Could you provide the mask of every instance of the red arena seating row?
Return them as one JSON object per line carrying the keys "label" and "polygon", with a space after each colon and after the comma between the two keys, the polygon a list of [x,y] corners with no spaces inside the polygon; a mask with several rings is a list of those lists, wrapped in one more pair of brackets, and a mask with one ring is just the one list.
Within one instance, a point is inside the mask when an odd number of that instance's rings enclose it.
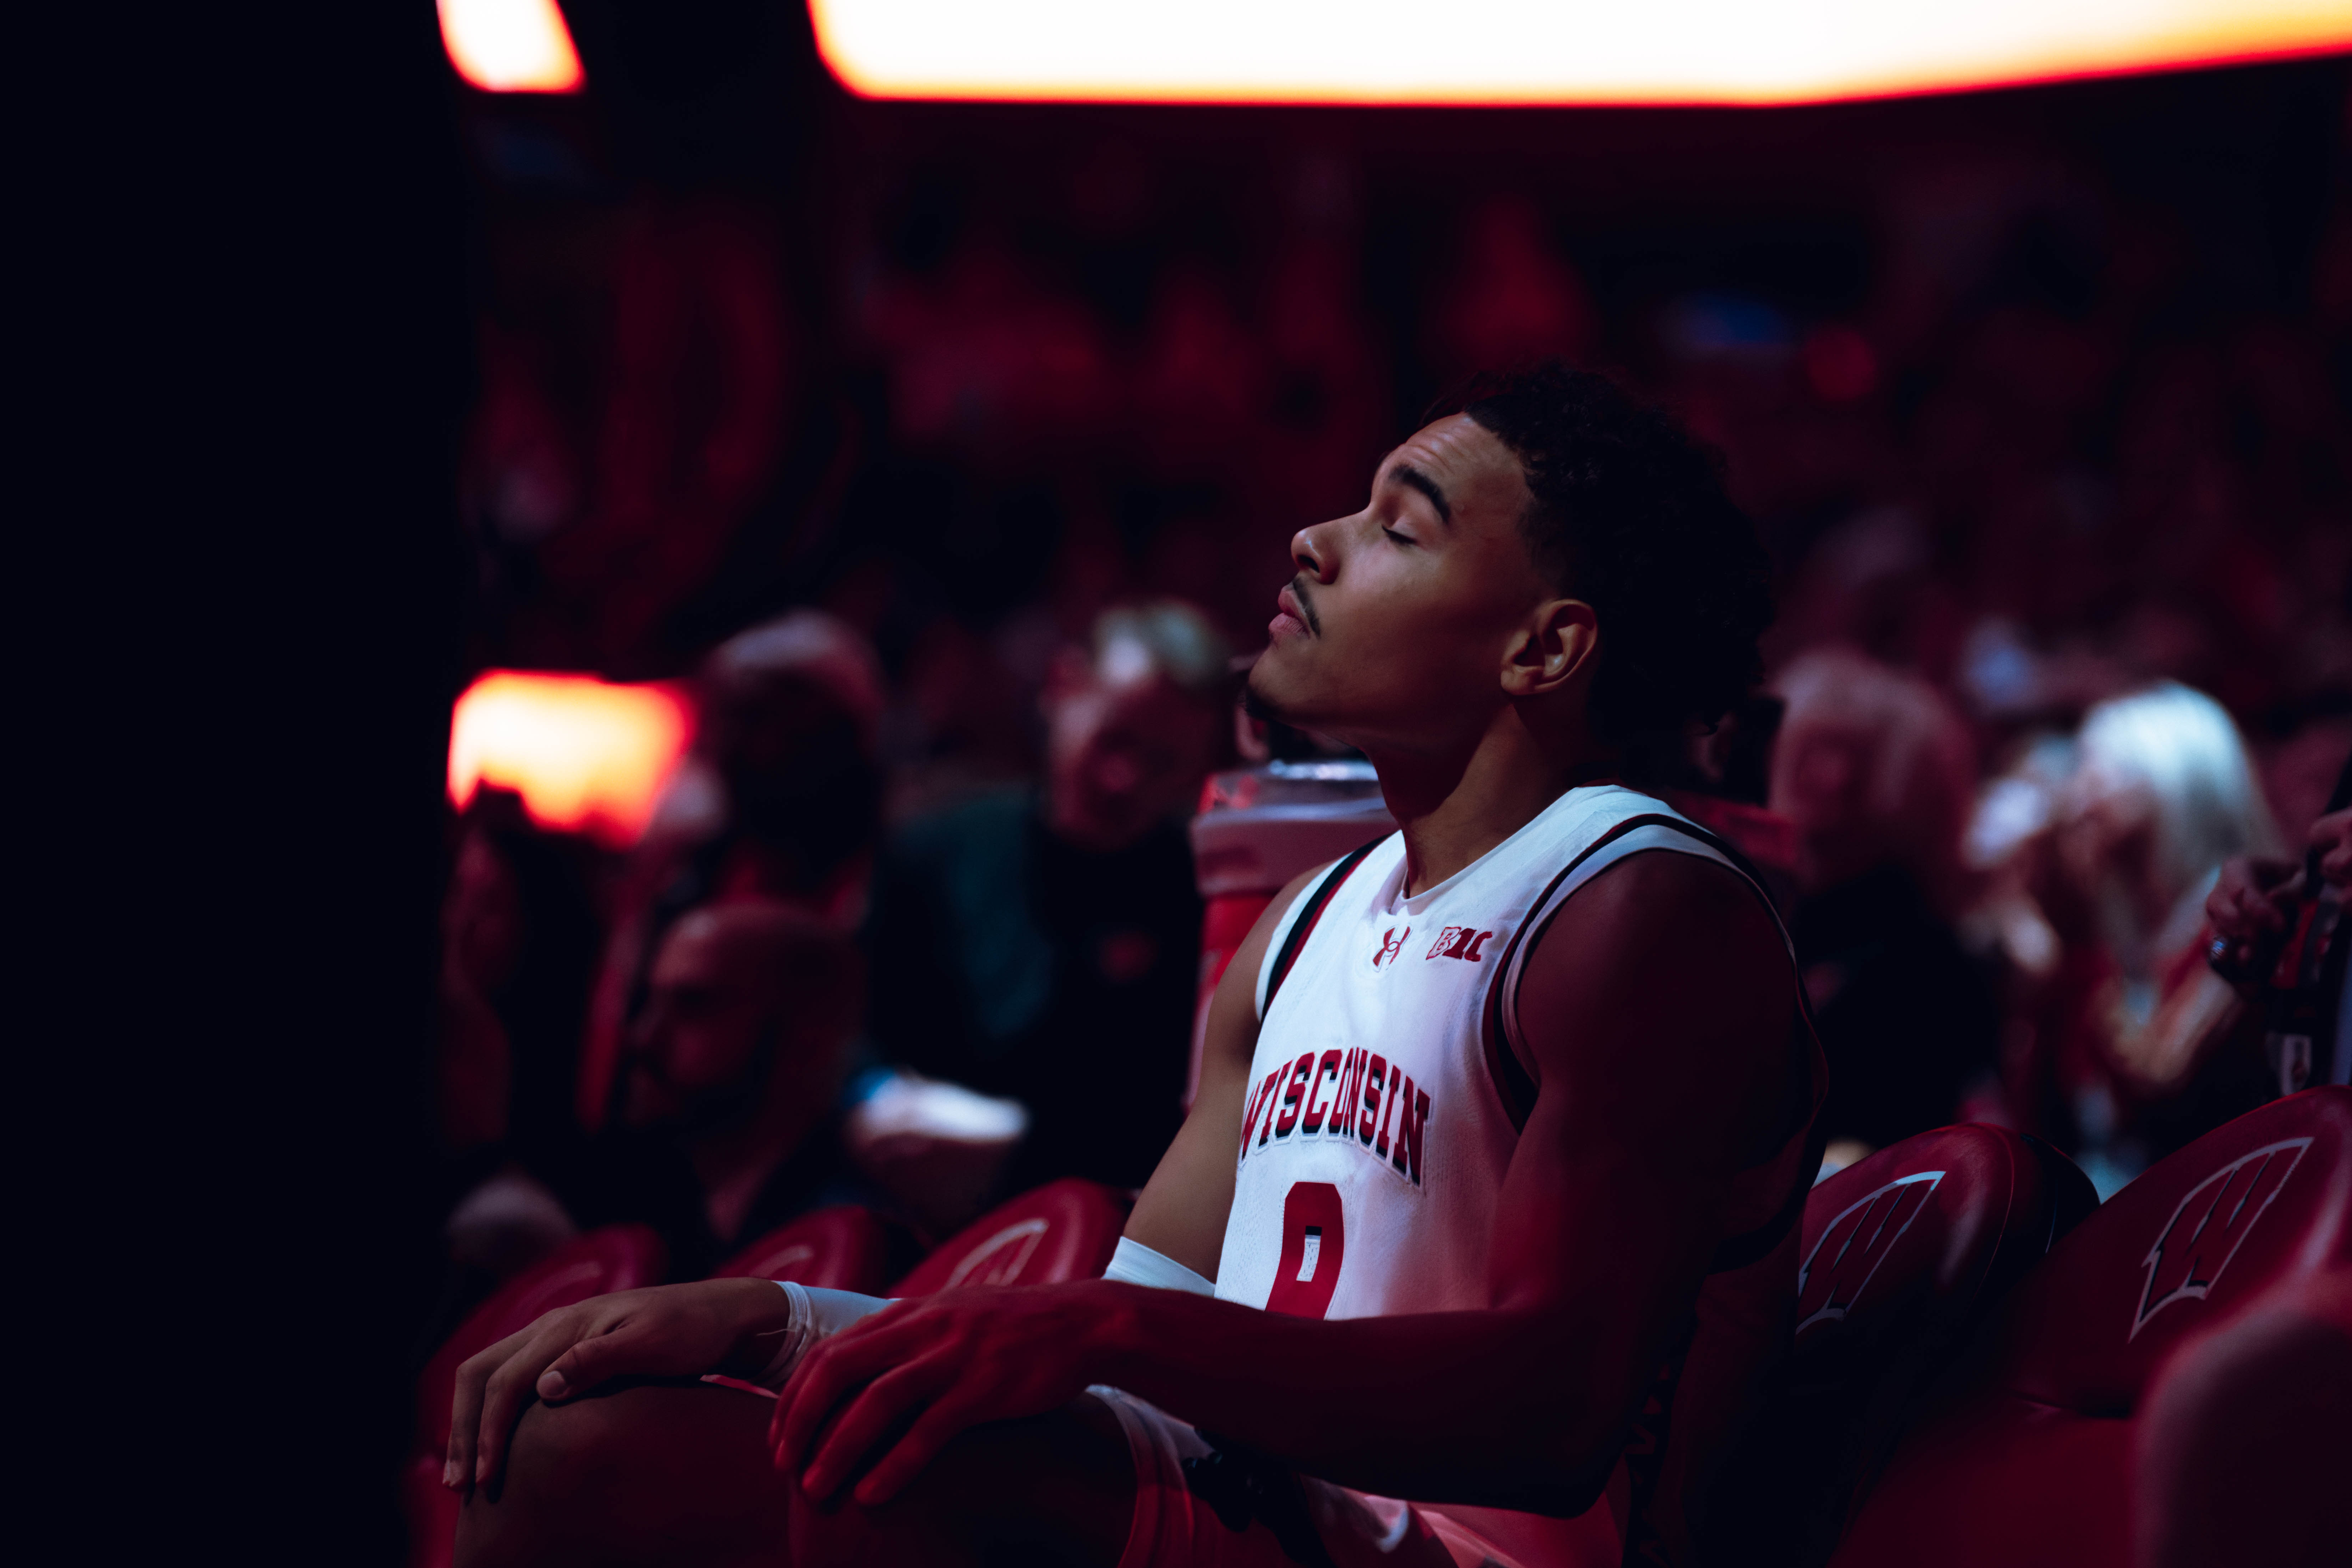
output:
{"label": "red arena seating row", "polygon": [[403,1499],[410,1527],[411,1560],[419,1568],[436,1568],[449,1560],[461,1500],[440,1484],[456,1373],[462,1362],[524,1328],[544,1313],[600,1295],[659,1283],[667,1263],[665,1247],[652,1229],[640,1226],[614,1226],[589,1232],[501,1287],[458,1328],[429,1361],[419,1381],[415,1447],[403,1477]]}
{"label": "red arena seating row", "polygon": [[[2242,1117],[2159,1163],[2100,1208],[2078,1169],[2039,1142],[1989,1126],[1951,1127],[1903,1142],[1822,1182],[1808,1199],[1791,1353],[1716,1520],[1734,1561],[1853,1568],[1932,1568],[1996,1563],[2025,1568],[2185,1568],[2193,1563],[2317,1563],[2351,1536],[2352,1407],[2352,1089],[2314,1089]],[[1031,1192],[981,1218],[885,1290],[881,1223],[859,1209],[821,1210],[760,1239],[719,1272],[905,1296],[983,1284],[1041,1283],[1099,1275],[1126,1221],[1125,1194],[1066,1180]],[[457,1503],[436,1482],[457,1363],[553,1307],[659,1278],[659,1243],[635,1226],[596,1231],[500,1291],[434,1358],[419,1388],[418,1451],[407,1480],[419,1564],[446,1563]]]}
{"label": "red arena seating row", "polygon": [[887,1229],[879,1218],[863,1207],[842,1205],[817,1210],[770,1232],[744,1247],[714,1271],[712,1278],[752,1278],[793,1281],[804,1286],[872,1293],[877,1290],[887,1275]]}
{"label": "red arena seating row", "polygon": [[[879,1218],[862,1209],[844,1206],[816,1211],[764,1236],[731,1258],[714,1276],[788,1279],[816,1287],[907,1296],[977,1285],[1053,1282],[1098,1277],[1110,1260],[1129,1209],[1125,1193],[1073,1178],[1039,1187],[990,1212],[935,1250],[895,1286],[885,1289],[887,1233]],[[439,1484],[456,1374],[459,1363],[550,1311],[599,1295],[658,1283],[666,1262],[659,1238],[641,1226],[615,1226],[591,1232],[507,1284],[467,1319],[429,1362],[419,1382],[415,1448],[402,1482],[415,1568],[438,1568],[448,1562],[460,1501]]]}
{"label": "red arena seating row", "polygon": [[747,1277],[793,1280],[805,1285],[904,1298],[967,1286],[1054,1282],[1098,1277],[1110,1261],[1130,1206],[1126,1194],[1092,1182],[1066,1178],[1033,1190],[986,1214],[933,1251],[893,1286],[884,1274],[887,1233],[880,1221],[866,1210],[845,1206],[816,1211],[762,1237],[715,1271],[714,1278]]}
{"label": "red arena seating row", "polygon": [[1820,1563],[1836,1542],[1855,1497],[1882,1462],[1916,1396],[1953,1358],[1996,1302],[2098,1203],[2089,1180],[2071,1162],[2040,1141],[1990,1126],[1964,1125],[1923,1133],[1885,1149],[1822,1181],[1809,1195],[1803,1220],[1794,1342],[1749,1441],[1727,1474],[1716,1508],[1727,1559],[1753,1564]]}
{"label": "red arena seating row", "polygon": [[2352,1247],[2352,1088],[2310,1089],[2244,1115],[2158,1163],[2078,1226],[2011,1292],[1969,1355],[1969,1372],[1941,1394],[1899,1446],[1832,1559],[1833,1568],[1941,1568],[1999,1563],[2012,1568],[2119,1568],[2189,1563],[2302,1563],[2345,1560],[2347,1475],[2352,1475],[2352,1296],[2344,1280]]}

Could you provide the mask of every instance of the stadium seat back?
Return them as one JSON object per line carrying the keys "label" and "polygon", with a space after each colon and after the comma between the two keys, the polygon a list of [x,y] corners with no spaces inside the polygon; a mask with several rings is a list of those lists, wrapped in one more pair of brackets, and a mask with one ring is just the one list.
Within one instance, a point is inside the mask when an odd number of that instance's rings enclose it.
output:
{"label": "stadium seat back", "polygon": [[2345,1258],[2352,1211],[2352,1088],[2311,1089],[2246,1114],[2173,1154],[2132,1182],[2061,1242],[2010,1296],[1970,1352],[1965,1375],[1898,1448],[1833,1559],[1835,1568],[1929,1568],[1982,1563],[2123,1568],[2130,1560],[2135,1427],[2144,1392],[2178,1350],[2242,1311],[2309,1287],[2313,1279]]}
{"label": "stadium seat back", "polygon": [[2134,1424],[2133,1568],[2207,1568],[2215,1563],[2316,1564],[2352,1554],[2352,1260],[2324,1273],[2288,1279],[2241,1311],[2224,1316],[2179,1343],[2150,1382]]}
{"label": "stadium seat back", "polygon": [[857,1205],[839,1205],[815,1210],[769,1232],[748,1245],[715,1270],[712,1278],[753,1278],[793,1281],[805,1286],[878,1294],[888,1277],[889,1234],[886,1224],[871,1211]]}
{"label": "stadium seat back", "polygon": [[445,1568],[449,1562],[461,1500],[439,1484],[457,1369],[467,1359],[525,1327],[544,1313],[595,1296],[659,1283],[667,1260],[658,1235],[644,1226],[620,1225],[590,1231],[504,1284],[461,1324],[428,1362],[417,1385],[416,1446],[401,1476],[401,1495],[410,1533],[410,1568]]}
{"label": "stadium seat back", "polygon": [[934,1251],[889,1292],[895,1296],[919,1295],[969,1286],[1052,1283],[1098,1277],[1113,1256],[1130,1205],[1128,1196],[1114,1188],[1076,1178],[1063,1179],[1027,1192],[984,1215]]}
{"label": "stadium seat back", "polygon": [[2352,1089],[2308,1090],[2240,1118],[2166,1160],[2122,1189],[2021,1293],[2006,1325],[2002,1364],[2015,1394],[2047,1404],[2092,1413],[2130,1409],[2153,1370],[2178,1342],[2275,1285],[2304,1275],[2344,1250],[2352,1213]]}
{"label": "stadium seat back", "polygon": [[437,1455],[446,1447],[448,1415],[457,1369],[465,1360],[523,1328],[543,1313],[600,1295],[658,1283],[667,1264],[666,1250],[657,1234],[644,1226],[619,1225],[592,1230],[502,1286],[462,1323],[427,1363],[418,1389],[417,1430],[420,1447]]}
{"label": "stadium seat back", "polygon": [[1798,1300],[1792,1344],[1740,1462],[1729,1469],[1718,1516],[1741,1561],[1791,1563],[1822,1562],[1922,1394],[2011,1287],[2097,1204],[2088,1178],[2048,1145],[2000,1128],[1965,1124],[1926,1132],[1891,1146],[1822,1181],[1810,1194],[1801,1227]]}

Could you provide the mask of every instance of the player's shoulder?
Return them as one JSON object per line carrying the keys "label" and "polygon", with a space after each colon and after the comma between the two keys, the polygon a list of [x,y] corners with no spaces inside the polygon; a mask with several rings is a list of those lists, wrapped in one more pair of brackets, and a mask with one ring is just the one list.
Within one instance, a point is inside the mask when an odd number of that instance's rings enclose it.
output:
{"label": "player's shoulder", "polygon": [[1623,856],[1601,870],[1563,909],[1563,913],[1582,902],[1594,909],[1610,907],[1622,915],[1640,914],[1654,918],[1709,918],[1741,923],[1759,921],[1770,930],[1775,922],[1755,882],[1736,866],[1696,845],[1688,848],[1663,844]]}
{"label": "player's shoulder", "polygon": [[1741,871],[1714,856],[1662,849],[1634,853],[1607,867],[1562,904],[1528,955],[1528,979],[1546,973],[1572,983],[1578,992],[1653,983],[1662,973],[1684,973],[1696,984],[1738,985],[1744,980],[1785,982],[1790,962],[1781,929],[1759,889]]}

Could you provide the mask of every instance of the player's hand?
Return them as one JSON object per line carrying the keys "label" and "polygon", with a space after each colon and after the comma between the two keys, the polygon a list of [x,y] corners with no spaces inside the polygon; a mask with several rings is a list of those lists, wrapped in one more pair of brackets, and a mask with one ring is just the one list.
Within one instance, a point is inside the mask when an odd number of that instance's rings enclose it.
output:
{"label": "player's hand", "polygon": [[897,1495],[960,1433],[974,1425],[1044,1414],[1066,1405],[1097,1378],[1091,1373],[1128,1288],[1093,1280],[1051,1286],[967,1289],[898,1302],[819,1344],[808,1352],[781,1393],[770,1431],[778,1472],[799,1475],[806,1495],[820,1500],[832,1497],[865,1468],[853,1495],[859,1505],[877,1506]]}
{"label": "player's hand", "polygon": [[2217,936],[2234,946],[2252,944],[2263,934],[2285,931],[2288,923],[2287,906],[2302,892],[2300,868],[2292,861],[2257,857],[2236,857],[2225,862],[2206,904],[2206,914]]}
{"label": "player's hand", "polygon": [[758,1337],[789,1323],[789,1300],[774,1283],[762,1279],[730,1279],[636,1289],[602,1296],[553,1310],[463,1363],[457,1373],[443,1485],[457,1489],[491,1482],[499,1475],[520,1411],[533,1395],[550,1404],[562,1402],[615,1376],[697,1375],[715,1371],[756,1371],[767,1362]]}

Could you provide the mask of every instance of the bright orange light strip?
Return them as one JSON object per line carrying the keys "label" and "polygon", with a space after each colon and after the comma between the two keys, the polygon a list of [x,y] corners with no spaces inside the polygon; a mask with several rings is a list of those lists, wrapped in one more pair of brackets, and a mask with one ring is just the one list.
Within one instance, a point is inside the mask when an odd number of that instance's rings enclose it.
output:
{"label": "bright orange light strip", "polygon": [[648,824],[661,788],[684,751],[691,723],[683,700],[660,687],[609,684],[588,677],[494,671],[478,678],[455,705],[448,767],[448,789],[452,802],[463,807],[481,783],[516,790],[533,821],[557,830],[585,832],[614,846],[635,843]]}
{"label": "bright orange light strip", "polygon": [[2352,47],[2352,0],[810,0],[819,47],[830,68],[851,90],[879,98],[1412,104],[1788,103],[1957,89],[2328,52]]}
{"label": "bright orange light strip", "polygon": [[485,91],[577,92],[585,84],[581,64],[556,0],[437,0],[440,26],[446,54],[465,81]]}

